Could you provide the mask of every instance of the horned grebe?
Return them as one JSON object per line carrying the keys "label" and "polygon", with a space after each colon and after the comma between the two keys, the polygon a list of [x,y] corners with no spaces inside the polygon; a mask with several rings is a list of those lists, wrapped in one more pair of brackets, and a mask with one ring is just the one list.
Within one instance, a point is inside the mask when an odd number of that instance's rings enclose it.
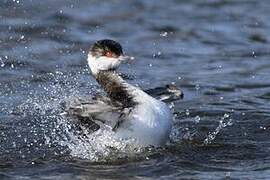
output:
{"label": "horned grebe", "polygon": [[[87,118],[87,121],[90,121],[99,126],[110,126],[117,140],[121,140],[132,139],[133,145],[137,147],[141,147],[150,145],[159,146],[165,144],[169,137],[171,131],[173,116],[171,111],[167,104],[150,96],[139,88],[129,84],[115,71],[121,63],[130,58],[123,55],[122,47],[118,42],[106,39],[95,42],[91,48],[87,60],[92,74],[96,80],[107,93],[108,97],[104,97],[93,99],[91,103],[81,103],[79,109],[78,106],[75,108],[78,116]],[[173,93],[177,98],[183,96],[180,90],[166,86],[167,90]],[[154,90],[148,91],[154,93]],[[165,97],[160,97],[161,99]]]}

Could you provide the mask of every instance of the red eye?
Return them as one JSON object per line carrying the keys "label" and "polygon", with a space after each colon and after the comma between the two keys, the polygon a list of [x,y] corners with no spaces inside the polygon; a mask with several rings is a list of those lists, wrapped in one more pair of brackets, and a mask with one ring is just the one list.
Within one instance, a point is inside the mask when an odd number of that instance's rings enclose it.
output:
{"label": "red eye", "polygon": [[113,57],[113,53],[111,51],[107,51],[106,54],[107,57]]}

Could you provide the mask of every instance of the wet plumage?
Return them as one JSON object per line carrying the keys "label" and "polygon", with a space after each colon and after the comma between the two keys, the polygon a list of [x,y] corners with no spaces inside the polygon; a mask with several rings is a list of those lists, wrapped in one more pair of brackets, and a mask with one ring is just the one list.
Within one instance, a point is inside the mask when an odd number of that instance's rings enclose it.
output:
{"label": "wet plumage", "polygon": [[118,67],[127,57],[123,55],[122,48],[120,44],[112,40],[103,40],[95,42],[91,49],[88,56],[88,63],[92,74],[106,93],[107,97],[100,96],[90,99],[84,103],[79,100],[77,102],[70,106],[70,112],[96,129],[98,129],[104,126],[109,126],[114,133],[115,140],[121,140],[132,139],[133,145],[137,147],[152,145],[157,146],[163,145],[168,139],[171,130],[173,117],[171,110],[162,100],[182,98],[183,93],[173,86],[169,85],[164,88],[159,88],[148,90],[151,93],[157,97],[155,98],[151,96],[139,88],[127,83],[116,71]]}

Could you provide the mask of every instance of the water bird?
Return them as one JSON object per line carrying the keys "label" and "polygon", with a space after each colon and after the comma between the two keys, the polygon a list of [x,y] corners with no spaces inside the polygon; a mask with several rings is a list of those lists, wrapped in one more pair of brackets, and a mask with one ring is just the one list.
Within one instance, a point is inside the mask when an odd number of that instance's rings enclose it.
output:
{"label": "water bird", "polygon": [[133,146],[137,147],[154,146],[163,146],[167,141],[171,131],[173,119],[173,115],[171,110],[165,102],[176,100],[183,97],[183,93],[173,85],[151,89],[144,91],[138,87],[130,84],[117,72],[117,68],[125,61],[132,59],[131,57],[124,55],[121,44],[115,41],[107,39],[97,41],[93,44],[89,52],[87,60],[92,75],[107,94],[107,96],[98,95],[90,99],[83,98],[70,105],[69,110],[72,114],[78,117],[85,124],[87,124],[96,131],[104,126],[110,127],[113,132],[114,130],[114,138],[118,140],[131,140]]}

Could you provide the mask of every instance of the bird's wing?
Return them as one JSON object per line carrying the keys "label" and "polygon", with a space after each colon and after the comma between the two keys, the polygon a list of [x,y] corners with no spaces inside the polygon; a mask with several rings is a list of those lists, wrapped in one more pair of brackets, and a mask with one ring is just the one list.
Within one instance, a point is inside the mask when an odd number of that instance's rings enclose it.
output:
{"label": "bird's wing", "polygon": [[[105,125],[111,127],[111,129],[116,130],[121,124],[127,117],[132,110],[132,108],[125,108],[116,102],[111,101],[108,97],[103,96],[97,95],[93,97],[85,97],[77,98],[69,102],[66,106],[66,110],[68,114],[78,119],[81,124],[93,129],[96,130]],[[161,100],[165,102],[171,102],[183,98],[183,94],[181,90],[177,89],[175,85],[167,85],[163,87],[159,87],[152,89],[145,90],[145,92],[157,99]]]}
{"label": "bird's wing", "polygon": [[127,116],[129,111],[127,108],[123,109],[120,105],[116,104],[114,104],[109,98],[102,96],[98,95],[93,98],[83,98],[78,99],[78,98],[74,100],[67,105],[66,106],[66,110],[70,116],[72,116],[78,119],[83,125],[85,124],[96,129],[99,129],[100,127],[105,125],[110,127],[114,130],[118,127],[120,122]]}
{"label": "bird's wing", "polygon": [[183,98],[184,96],[183,91],[182,91],[175,86],[175,85],[170,84],[165,86],[153,88],[154,89],[148,89],[144,91],[149,94],[151,96],[159,100],[166,102],[166,103],[176,101]]}

